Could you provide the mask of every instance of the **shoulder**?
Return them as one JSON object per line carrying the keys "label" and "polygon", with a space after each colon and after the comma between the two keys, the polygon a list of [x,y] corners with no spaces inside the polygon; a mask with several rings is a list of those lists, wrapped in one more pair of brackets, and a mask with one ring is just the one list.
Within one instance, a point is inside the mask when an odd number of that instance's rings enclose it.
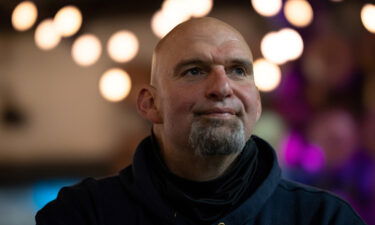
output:
{"label": "shoulder", "polygon": [[278,186],[278,192],[282,195],[294,196],[292,197],[295,199],[299,199],[302,201],[307,201],[312,202],[316,201],[320,202],[322,201],[328,203],[336,204],[341,205],[350,206],[348,203],[336,195],[330,192],[311,186],[289,180],[281,179],[281,180]]}
{"label": "shoulder", "polygon": [[[124,189],[120,176],[113,176],[100,179],[87,178],[75,185],[67,187],[63,187],[59,192],[57,198],[49,203],[37,213],[35,218],[38,225],[50,224],[54,224],[58,222],[65,224],[73,224],[77,225],[90,224],[100,224],[100,221],[105,217],[110,217],[111,214],[117,213],[118,208],[132,212],[132,201],[129,194]],[[122,175],[125,178],[130,177],[131,166],[123,170]]]}
{"label": "shoulder", "polygon": [[[122,170],[121,175],[116,175],[102,178],[98,179],[92,178],[87,178],[83,180],[79,183],[75,185],[69,187],[65,187],[61,189],[57,198],[65,197],[74,196],[79,200],[91,200],[89,201],[98,200],[102,200],[102,198],[106,199],[112,197],[117,198],[127,195],[123,186],[123,181],[126,180],[130,181],[132,179],[132,175],[131,171],[132,165]],[[89,199],[85,199],[85,197],[89,197]]]}
{"label": "shoulder", "polygon": [[286,214],[291,213],[296,217],[301,216],[297,220],[306,221],[314,221],[318,224],[364,224],[362,220],[350,205],[344,200],[334,194],[324,190],[292,181],[281,179],[281,180],[272,198],[275,207]]}

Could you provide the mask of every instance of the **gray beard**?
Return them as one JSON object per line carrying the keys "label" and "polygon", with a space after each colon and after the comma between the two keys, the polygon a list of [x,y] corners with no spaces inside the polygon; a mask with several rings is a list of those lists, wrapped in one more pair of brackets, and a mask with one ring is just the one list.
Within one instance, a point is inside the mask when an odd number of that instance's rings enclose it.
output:
{"label": "gray beard", "polygon": [[239,120],[227,120],[207,118],[197,118],[192,124],[189,136],[189,143],[192,148],[195,154],[201,156],[212,156],[227,155],[241,152],[244,146],[245,146],[246,140],[243,123]]}

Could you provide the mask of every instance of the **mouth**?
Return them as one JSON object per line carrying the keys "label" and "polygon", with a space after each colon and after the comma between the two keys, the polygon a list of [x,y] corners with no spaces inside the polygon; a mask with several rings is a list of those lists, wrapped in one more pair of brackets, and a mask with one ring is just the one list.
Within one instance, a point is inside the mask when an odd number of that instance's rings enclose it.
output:
{"label": "mouth", "polygon": [[228,108],[211,108],[213,109],[209,109],[196,112],[195,113],[196,116],[210,117],[215,118],[232,118],[233,116],[237,116],[240,114],[235,111],[235,110]]}

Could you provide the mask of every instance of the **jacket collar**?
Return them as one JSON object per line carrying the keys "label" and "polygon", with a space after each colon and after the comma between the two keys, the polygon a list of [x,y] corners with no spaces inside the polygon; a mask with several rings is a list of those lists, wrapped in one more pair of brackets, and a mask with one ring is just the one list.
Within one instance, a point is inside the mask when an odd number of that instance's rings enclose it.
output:
{"label": "jacket collar", "polygon": [[[146,137],[138,146],[133,159],[132,172],[132,177],[130,181],[123,170],[120,174],[121,179],[125,187],[131,196],[133,196],[151,213],[157,217],[170,224],[174,224],[176,220],[175,215],[175,211],[168,205],[164,201],[156,189],[151,178],[150,168],[148,162],[148,151],[153,150],[151,137]],[[253,219],[258,214],[262,207],[271,196],[275,190],[281,178],[281,171],[277,161],[276,155],[274,150],[267,142],[260,138],[253,135],[252,137],[258,147],[261,160],[259,163],[267,164],[270,168],[269,171],[264,180],[252,196],[241,205],[219,221],[228,224],[242,224],[246,221]]]}

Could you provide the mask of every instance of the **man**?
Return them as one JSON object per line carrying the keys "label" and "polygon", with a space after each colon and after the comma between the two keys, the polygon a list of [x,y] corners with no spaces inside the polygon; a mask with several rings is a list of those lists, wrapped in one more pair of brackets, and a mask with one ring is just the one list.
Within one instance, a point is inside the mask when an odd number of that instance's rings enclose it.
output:
{"label": "man", "polygon": [[258,137],[251,136],[253,128],[261,113],[261,104],[258,91],[254,84],[251,51],[240,33],[225,23],[213,18],[203,18],[190,20],[178,26],[159,42],[154,51],[151,76],[151,84],[143,88],[140,92],[137,104],[138,110],[143,117],[152,122],[152,134],[140,143],[134,157],[133,165],[124,169],[118,176],[97,180],[90,178],[72,187],[63,188],[56,199],[39,212],[36,217],[37,224],[65,224],[69,225],[92,224],[116,225],[121,224],[200,224],[241,225],[248,224],[267,225],[318,224],[364,224],[350,206],[342,200],[326,192],[281,179],[275,153],[267,143]]}

